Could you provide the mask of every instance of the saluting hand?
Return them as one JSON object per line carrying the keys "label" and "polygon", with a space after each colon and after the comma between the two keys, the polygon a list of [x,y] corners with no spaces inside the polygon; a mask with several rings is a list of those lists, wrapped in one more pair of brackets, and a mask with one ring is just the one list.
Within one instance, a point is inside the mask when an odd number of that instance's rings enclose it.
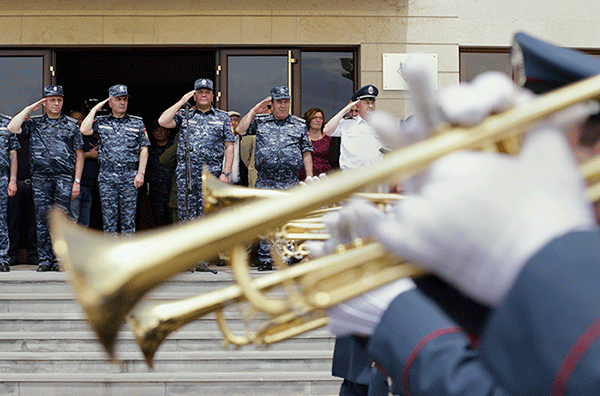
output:
{"label": "saluting hand", "polygon": [[192,98],[195,92],[195,90],[191,90],[193,91],[190,91],[183,96],[180,101],[182,106],[187,102],[188,102],[190,98]]}
{"label": "saluting hand", "polygon": [[98,111],[99,110],[108,102],[110,98],[108,98],[104,100],[95,105],[92,110],[94,111]]}
{"label": "saluting hand", "polygon": [[257,114],[265,113],[267,110],[272,100],[271,96],[268,97],[264,99],[256,105],[254,107],[252,110]]}
{"label": "saluting hand", "polygon": [[43,98],[27,107],[30,113],[38,110],[42,108],[43,105],[47,102],[47,98]]}

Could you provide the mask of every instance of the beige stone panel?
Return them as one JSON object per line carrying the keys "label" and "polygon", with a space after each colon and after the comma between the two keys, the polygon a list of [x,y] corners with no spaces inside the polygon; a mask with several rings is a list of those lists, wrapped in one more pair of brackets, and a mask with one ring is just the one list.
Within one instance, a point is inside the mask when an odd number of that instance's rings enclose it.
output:
{"label": "beige stone panel", "polygon": [[408,6],[408,0],[380,0],[371,2],[367,2],[363,0],[323,0],[319,1],[309,0],[298,0],[291,2],[275,2],[273,12],[275,15],[288,13],[292,15],[304,16],[313,15],[347,17],[360,16],[371,16],[386,15],[390,16],[399,15],[406,15]]}
{"label": "beige stone panel", "polygon": [[375,39],[372,41],[379,42],[407,42],[408,33],[409,19],[402,17],[397,17],[393,18],[387,17],[377,18]]}
{"label": "beige stone panel", "polygon": [[362,86],[370,84],[375,86],[380,89],[380,96],[382,92],[381,88],[383,84],[382,83],[382,75],[381,71],[366,71],[362,70],[360,74],[360,80],[359,85]]}
{"label": "beige stone panel", "polygon": [[372,43],[361,44],[361,64],[363,70],[382,70],[382,55],[385,53],[432,53],[438,55],[438,71],[450,71],[457,72],[459,68],[458,46],[454,44],[442,45],[433,44],[431,45],[424,44],[420,45],[416,45],[401,43],[384,43],[382,44]]}
{"label": "beige stone panel", "polygon": [[406,42],[412,44],[450,44],[461,43],[458,39],[458,31],[460,26],[458,18],[407,18]]}
{"label": "beige stone panel", "polygon": [[243,44],[270,44],[272,39],[272,34],[273,30],[272,28],[273,18],[269,16],[265,17],[250,16],[248,17],[241,17],[241,39]]}
{"label": "beige stone panel", "polygon": [[438,74],[438,89],[443,89],[447,87],[455,85],[459,83],[460,74],[457,72],[441,72],[439,73]]}
{"label": "beige stone panel", "polygon": [[156,33],[155,28],[156,22],[154,17],[105,17],[103,27],[104,44],[154,44],[156,41]]}
{"label": "beige stone panel", "polygon": [[413,0],[408,3],[407,16],[416,16],[420,17],[427,16],[434,16],[438,17],[442,16],[446,17],[451,16],[457,16],[458,10],[457,3],[456,1],[440,0]]}
{"label": "beige stone panel", "polygon": [[512,21],[512,22],[493,20],[470,20],[468,21],[461,21],[461,25],[471,27],[471,29],[460,29],[456,32],[458,38],[457,42],[462,45],[477,46],[503,46],[507,47],[511,45],[514,34],[521,31],[538,36],[545,37],[547,34],[554,35],[547,27],[547,21],[529,21],[526,23],[522,21]]}
{"label": "beige stone panel", "polygon": [[274,44],[297,44],[299,40],[297,34],[297,24],[298,18],[292,17],[274,16],[272,19],[272,35],[271,42]]}
{"label": "beige stone panel", "polygon": [[412,114],[412,109],[410,101],[408,98],[378,98],[377,103],[377,110],[386,112],[394,116],[399,119],[404,119]]}
{"label": "beige stone panel", "polygon": [[0,44],[14,44],[21,43],[21,31],[22,17],[0,17]]}
{"label": "beige stone panel", "polygon": [[362,42],[371,42],[376,40],[376,29],[379,18],[363,17],[345,17],[347,18],[331,17],[312,16],[310,17],[298,17],[298,36],[303,42],[299,44],[359,44]]}
{"label": "beige stone panel", "polygon": [[600,23],[593,21],[557,20],[547,21],[547,26],[548,32],[554,32],[548,37],[539,37],[557,45],[576,48],[600,48]]}
{"label": "beige stone panel", "polygon": [[83,45],[90,44],[99,44],[103,43],[103,18],[97,17],[24,17],[22,24],[21,44],[53,44],[70,45],[79,44]]}
{"label": "beige stone panel", "polygon": [[239,17],[204,16],[200,17],[170,17],[156,18],[157,44],[193,44],[197,45],[214,44],[236,44],[240,42],[240,22]]}
{"label": "beige stone panel", "polygon": [[240,1],[230,0],[229,5],[231,10],[235,10],[235,14],[236,13],[243,16],[271,16],[273,13],[273,9],[275,4],[275,0],[242,0]]}
{"label": "beige stone panel", "polygon": [[538,20],[542,21],[555,20],[600,22],[600,14],[591,10],[591,2],[583,0],[574,0],[567,2],[559,0],[516,0],[496,1],[488,0],[475,2],[472,0],[456,0],[457,12],[460,18],[468,20],[470,19],[507,21],[511,23],[515,21],[526,24],[532,21]]}
{"label": "beige stone panel", "polygon": [[232,2],[206,1],[199,2],[195,0],[172,0],[168,2],[161,0],[129,0],[117,2],[98,0],[46,0],[42,1],[36,0],[24,0],[3,6],[4,10],[21,12],[33,15],[98,15],[144,15],[187,14],[227,14],[231,8]]}

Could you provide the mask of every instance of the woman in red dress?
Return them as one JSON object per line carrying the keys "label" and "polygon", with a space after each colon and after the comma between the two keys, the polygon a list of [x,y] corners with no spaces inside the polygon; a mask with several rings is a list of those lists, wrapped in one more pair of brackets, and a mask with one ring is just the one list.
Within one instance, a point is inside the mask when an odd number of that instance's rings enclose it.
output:
{"label": "woman in red dress", "polygon": [[[324,134],[323,129],[326,122],[324,114],[321,109],[314,107],[305,112],[304,117],[308,131],[308,136],[313,146],[313,152],[312,156],[313,160],[313,173],[315,176],[332,171],[333,169],[329,161],[329,153],[331,141],[331,137]],[[299,173],[299,180],[303,181],[307,178],[303,168]]]}

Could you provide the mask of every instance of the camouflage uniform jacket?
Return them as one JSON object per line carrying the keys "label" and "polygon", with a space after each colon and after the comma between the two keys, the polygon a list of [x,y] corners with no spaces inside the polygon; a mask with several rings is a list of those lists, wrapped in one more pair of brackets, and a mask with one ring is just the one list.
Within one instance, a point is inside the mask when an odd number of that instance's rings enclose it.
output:
{"label": "camouflage uniform jacket", "polygon": [[7,126],[11,119],[12,118],[3,114],[0,114],[0,148],[2,148],[0,151],[0,174],[8,173],[10,169],[11,162],[10,157],[10,151],[19,149],[20,145],[17,138],[15,134],[8,132]]}
{"label": "camouflage uniform jacket", "polygon": [[[201,169],[203,164],[206,164],[211,172],[216,175],[220,175],[225,151],[224,142],[234,142],[234,137],[230,127],[231,120],[227,113],[221,110],[211,107],[208,111],[204,112],[194,109],[189,111],[189,143],[192,148],[191,157],[192,169]],[[179,137],[177,153],[178,163],[184,163],[185,159],[186,125],[185,110],[180,110],[174,117],[176,125],[179,129]]]}
{"label": "camouflage uniform jacket", "polygon": [[76,120],[63,114],[56,119],[49,118],[47,115],[33,116],[22,124],[22,134],[24,139],[30,139],[30,144],[31,171],[33,175],[42,176],[75,175],[75,150],[83,149],[83,140]]}
{"label": "camouflage uniform jacket", "polygon": [[101,172],[111,172],[132,171],[137,170],[141,147],[150,146],[150,143],[146,133],[146,129],[141,117],[126,114],[120,118],[115,117],[111,114],[96,117],[93,124],[93,131],[99,135],[98,159]]}
{"label": "camouflage uniform jacket", "polygon": [[273,174],[279,173],[288,174],[295,174],[297,180],[297,173],[303,166],[303,153],[306,151],[313,151],[312,144],[308,138],[306,125],[304,120],[298,117],[290,115],[284,120],[276,120],[273,115],[268,115],[257,115],[251,123],[247,133],[249,135],[256,135],[255,162],[255,167],[259,172]]}

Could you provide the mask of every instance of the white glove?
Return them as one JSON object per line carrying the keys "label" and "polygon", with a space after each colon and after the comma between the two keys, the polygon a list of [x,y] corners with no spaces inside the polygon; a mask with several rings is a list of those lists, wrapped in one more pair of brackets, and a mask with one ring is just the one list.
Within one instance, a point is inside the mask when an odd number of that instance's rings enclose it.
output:
{"label": "white glove", "polygon": [[390,215],[374,219],[362,208],[353,207],[358,223],[365,227],[393,253],[419,264],[438,274],[477,300],[492,306],[500,303],[514,282],[523,265],[540,249],[553,239],[574,230],[592,230],[596,228],[592,207],[587,201],[584,184],[566,142],[558,130],[547,126],[528,135],[522,151],[518,157],[480,152],[462,152],[449,155],[435,162],[426,174],[426,181],[419,195],[408,197],[400,201]]}
{"label": "white glove", "polygon": [[[329,320],[328,326],[330,331],[337,336],[343,336],[352,334],[365,335],[371,335],[391,302],[400,294],[406,291],[414,289],[416,286],[411,278],[402,278],[347,301],[329,309],[327,313]],[[324,216],[325,229],[333,236],[324,243],[314,241],[305,243],[305,247],[310,251],[312,256],[316,258],[332,253],[337,244],[346,244],[357,238],[362,238],[368,235],[369,229],[361,226],[357,221],[356,212],[364,207],[367,212],[363,214],[373,220],[377,217],[382,219],[385,214],[372,205],[361,200],[351,200],[342,210]]]}

